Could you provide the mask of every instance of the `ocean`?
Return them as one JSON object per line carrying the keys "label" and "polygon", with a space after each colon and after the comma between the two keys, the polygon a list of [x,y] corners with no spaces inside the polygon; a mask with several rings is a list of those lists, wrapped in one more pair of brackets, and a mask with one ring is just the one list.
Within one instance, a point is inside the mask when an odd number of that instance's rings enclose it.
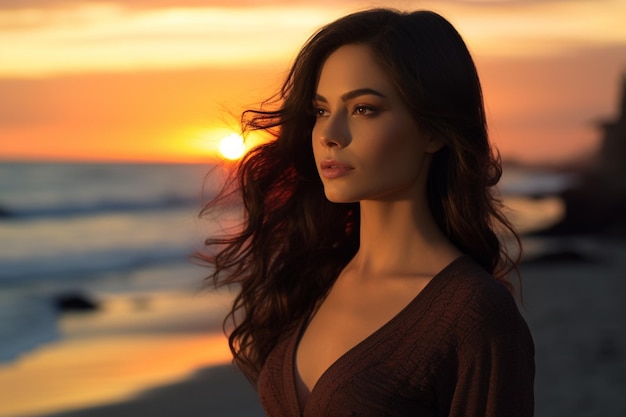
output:
{"label": "ocean", "polygon": [[0,163],[0,362],[13,360],[19,354],[58,337],[56,322],[59,314],[54,303],[56,297],[71,294],[85,294],[99,299],[109,294],[176,289],[201,289],[205,271],[193,264],[189,257],[213,230],[213,224],[197,219],[202,203],[216,193],[221,184],[209,175],[213,167],[207,165],[64,163]]}
{"label": "ocean", "polygon": [[[220,175],[210,165],[186,164],[41,163],[0,162],[0,362],[12,361],[22,353],[60,337],[56,323],[60,314],[53,301],[62,294],[85,294],[97,300],[109,295],[172,290],[200,290],[206,271],[191,262],[189,255],[202,246],[202,241],[223,225],[198,217],[203,202],[215,195],[220,186]],[[507,197],[550,195],[570,185],[574,178],[563,174],[513,169],[505,171],[500,190]],[[539,221],[528,205],[518,205],[524,213],[516,213],[531,223]],[[233,207],[233,212],[222,214],[232,219],[237,210]],[[545,207],[541,207],[535,211],[546,213]],[[215,323],[221,322],[222,317],[215,316]]]}

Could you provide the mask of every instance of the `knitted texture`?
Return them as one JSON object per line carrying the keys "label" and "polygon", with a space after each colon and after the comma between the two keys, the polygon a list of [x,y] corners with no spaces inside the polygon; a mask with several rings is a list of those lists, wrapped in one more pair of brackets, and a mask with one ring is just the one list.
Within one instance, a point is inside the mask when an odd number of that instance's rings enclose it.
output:
{"label": "knitted texture", "polygon": [[408,305],[389,321],[334,362],[319,379],[302,408],[299,403],[295,381],[295,355],[304,324],[283,338],[267,358],[258,382],[258,393],[268,417],[388,416],[519,417],[533,416],[534,344],[528,328],[508,290],[466,255],[453,262],[434,277],[429,283]]}

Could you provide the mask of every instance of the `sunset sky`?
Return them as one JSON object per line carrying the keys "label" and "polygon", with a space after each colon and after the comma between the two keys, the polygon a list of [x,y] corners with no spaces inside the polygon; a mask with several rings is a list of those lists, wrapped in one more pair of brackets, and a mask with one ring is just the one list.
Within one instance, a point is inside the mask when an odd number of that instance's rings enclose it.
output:
{"label": "sunset sky", "polygon": [[0,160],[72,160],[203,161],[215,156],[221,139],[236,130],[240,111],[270,96],[277,88],[297,50],[318,27],[349,12],[382,5],[406,10],[433,9],[448,18],[464,37],[474,55],[483,82],[492,138],[505,158],[533,162],[559,162],[592,154],[598,145],[599,133],[593,126],[599,120],[616,116],[621,80],[626,71],[626,0],[458,0],[412,1],[307,0],[303,1],[207,0],[101,0],[1,0],[0,5]]}

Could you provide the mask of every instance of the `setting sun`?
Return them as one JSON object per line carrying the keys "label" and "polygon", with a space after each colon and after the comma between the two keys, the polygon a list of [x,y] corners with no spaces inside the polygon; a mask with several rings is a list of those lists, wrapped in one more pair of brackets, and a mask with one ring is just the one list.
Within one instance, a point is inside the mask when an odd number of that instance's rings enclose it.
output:
{"label": "setting sun", "polygon": [[245,146],[243,138],[239,135],[233,133],[223,138],[220,143],[219,149],[222,156],[227,159],[231,160],[235,160],[241,158],[245,152]]}

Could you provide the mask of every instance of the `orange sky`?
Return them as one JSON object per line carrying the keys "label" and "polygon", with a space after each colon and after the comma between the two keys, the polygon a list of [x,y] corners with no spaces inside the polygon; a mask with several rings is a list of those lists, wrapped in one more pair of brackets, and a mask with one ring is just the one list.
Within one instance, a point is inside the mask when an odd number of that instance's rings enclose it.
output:
{"label": "orange sky", "polygon": [[[4,0],[0,6],[0,159],[202,161],[215,154],[220,139],[235,129],[239,112],[247,105],[252,105],[273,93],[299,47],[317,27],[348,12],[372,6],[376,2],[353,0],[323,0],[299,2],[238,0],[154,0],[118,1]],[[536,162],[558,162],[594,152],[599,136],[592,125],[595,120],[615,115],[621,78],[626,69],[626,27],[621,20],[626,14],[626,0],[471,0],[395,1],[383,3],[403,9],[429,8],[443,14],[458,28],[475,56],[484,87],[492,137],[505,158]]]}

